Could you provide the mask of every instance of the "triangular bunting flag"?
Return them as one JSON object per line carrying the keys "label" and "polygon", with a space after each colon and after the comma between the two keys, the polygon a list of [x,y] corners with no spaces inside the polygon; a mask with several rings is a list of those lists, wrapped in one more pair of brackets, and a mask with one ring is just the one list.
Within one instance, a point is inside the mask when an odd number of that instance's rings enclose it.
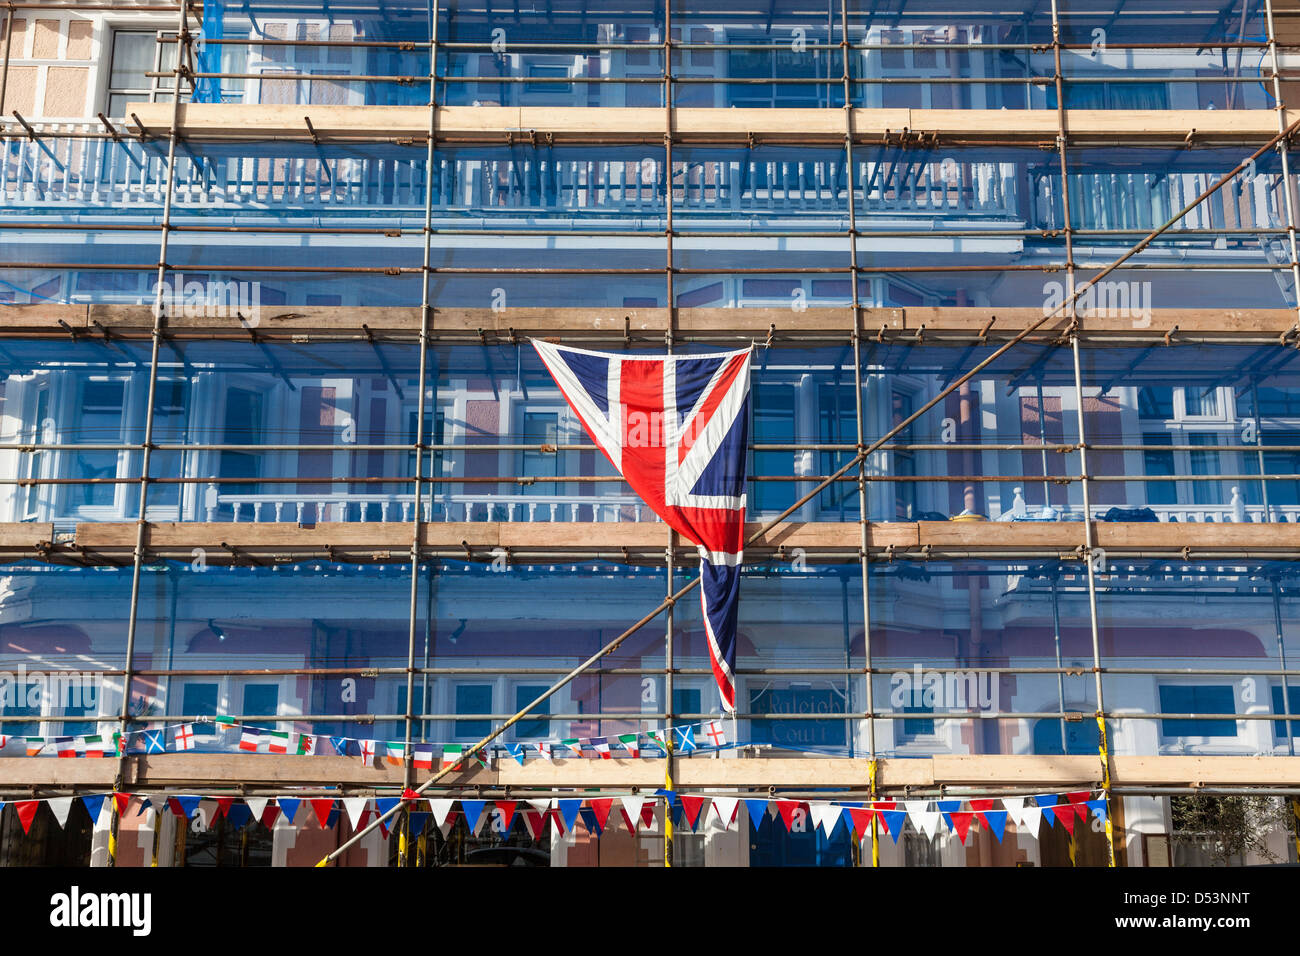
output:
{"label": "triangular bunting flag", "polygon": [[72,797],[58,797],[56,798],[49,798],[47,802],[51,811],[54,815],[61,829],[65,827],[74,798]]}
{"label": "triangular bunting flag", "polygon": [[277,804],[284,815],[285,820],[288,825],[293,825],[297,811],[302,802],[300,798],[294,798],[276,797]]}
{"label": "triangular bunting flag", "polygon": [[369,804],[369,797],[350,797],[342,799],[343,805],[353,831],[361,829],[361,822],[362,816],[366,811]]}
{"label": "triangular bunting flag", "polygon": [[237,831],[241,829],[253,819],[253,815],[251,810],[246,803],[234,803],[227,809],[226,818],[229,824]]}
{"label": "triangular bunting flag", "polygon": [[319,799],[311,799],[309,802],[321,827],[325,828],[332,812],[334,808],[334,798],[321,798]]}
{"label": "triangular bunting flag", "polygon": [[81,799],[90,818],[93,823],[97,822],[102,812],[103,807],[107,798],[104,794],[82,796]]}
{"label": "triangular bunting flag", "polygon": [[580,799],[555,799],[554,806],[558,810],[566,832],[571,831],[579,814],[582,802]]}
{"label": "triangular bunting flag", "polygon": [[744,799],[743,802],[746,808],[748,817],[755,832],[757,833],[762,822],[767,817],[769,810],[769,804],[767,800],[763,799]]}
{"label": "triangular bunting flag", "polygon": [[430,799],[429,801],[435,824],[441,829],[445,823],[455,801],[450,799]]}
{"label": "triangular bunting flag", "polygon": [[462,800],[460,801],[462,810],[465,816],[468,828],[471,835],[476,833],[487,801],[481,800]]}
{"label": "triangular bunting flag", "polygon": [[518,802],[514,801],[496,800],[495,805],[497,810],[500,811],[503,823],[501,833],[508,835],[511,830]]}
{"label": "triangular bunting flag", "polygon": [[32,822],[40,805],[41,801],[35,800],[30,800],[26,801],[16,801],[13,805],[22,826],[25,835],[28,833]]}
{"label": "triangular bunting flag", "polygon": [[708,797],[696,796],[680,795],[680,799],[688,826],[693,832],[696,828],[696,824],[700,817],[700,813],[707,798]]}
{"label": "triangular bunting flag", "polygon": [[1059,797],[1055,795],[1037,795],[1035,799],[1041,811],[1042,815],[1047,821],[1049,826],[1054,826],[1056,822],[1056,816],[1055,812],[1052,808],[1057,804]]}
{"label": "triangular bunting flag", "polygon": [[1098,799],[1086,801],[1086,807],[1090,810],[1104,823],[1107,818],[1107,810],[1106,801],[1103,797]]}
{"label": "triangular bunting flag", "polygon": [[196,795],[184,795],[173,797],[169,802],[171,808],[175,814],[183,819],[188,820],[192,818],[202,798]]}
{"label": "triangular bunting flag", "polygon": [[715,796],[711,799],[712,805],[723,825],[724,830],[728,830],[735,819],[739,802],[739,798],[719,797]]}

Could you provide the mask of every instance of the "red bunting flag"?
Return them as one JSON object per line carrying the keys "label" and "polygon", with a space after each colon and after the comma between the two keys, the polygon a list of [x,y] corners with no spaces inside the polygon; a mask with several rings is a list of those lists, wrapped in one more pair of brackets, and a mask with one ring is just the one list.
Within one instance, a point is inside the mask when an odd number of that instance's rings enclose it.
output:
{"label": "red bunting flag", "polygon": [[25,834],[28,833],[31,824],[39,807],[41,801],[33,800],[28,801],[19,801],[14,803],[15,809]]}
{"label": "red bunting flag", "polygon": [[874,813],[880,821],[883,828],[887,833],[891,833],[888,822],[888,817],[886,817],[883,811],[893,811],[897,806],[896,802],[876,802],[872,804],[872,809]]}
{"label": "red bunting flag", "polygon": [[1059,808],[1056,816],[1069,835],[1073,836],[1073,832],[1075,821],[1074,807],[1070,805]]}
{"label": "red bunting flag", "polygon": [[234,798],[228,797],[220,797],[216,799],[217,804],[216,819],[226,816],[230,807],[234,803]]}
{"label": "red bunting flag", "polygon": [[589,804],[596,818],[596,822],[602,832],[606,827],[606,823],[611,811],[613,803],[613,798],[591,799]]}
{"label": "red bunting flag", "polygon": [[849,815],[855,832],[859,841],[865,839],[869,832],[872,811],[864,808],[849,808]]}
{"label": "red bunting flag", "polygon": [[281,810],[278,805],[268,803],[261,815],[261,823],[270,830],[273,826],[275,821]]}
{"label": "red bunting flag", "polygon": [[1087,791],[1073,792],[1067,793],[1067,798],[1071,807],[1078,815],[1080,820],[1086,820],[1088,811],[1085,801],[1090,798],[1091,793]]}
{"label": "red bunting flag", "polygon": [[[781,818],[784,821],[787,831],[791,831],[795,811],[804,806],[799,801],[779,800],[775,802]],[[806,814],[807,810],[802,811]]]}
{"label": "red bunting flag", "polygon": [[518,801],[513,801],[497,800],[494,805],[501,813],[503,821],[503,833],[508,835],[511,829]]}
{"label": "red bunting flag", "polygon": [[986,812],[993,809],[994,800],[990,799],[972,799],[968,801],[970,807],[976,814],[980,822],[986,829],[990,829],[988,821],[985,815]]}
{"label": "red bunting flag", "polygon": [[113,795],[114,802],[119,816],[123,816],[133,795],[128,793],[115,792]]}
{"label": "red bunting flag", "polygon": [[334,798],[322,798],[309,800],[311,806],[321,827],[326,827],[328,819],[334,807]]}
{"label": "red bunting flag", "polygon": [[961,843],[965,843],[966,837],[975,814],[968,811],[955,811],[950,814],[953,828],[957,834]]}
{"label": "red bunting flag", "polygon": [[707,798],[699,796],[694,796],[680,795],[681,802],[686,820],[691,830],[694,831],[702,809]]}

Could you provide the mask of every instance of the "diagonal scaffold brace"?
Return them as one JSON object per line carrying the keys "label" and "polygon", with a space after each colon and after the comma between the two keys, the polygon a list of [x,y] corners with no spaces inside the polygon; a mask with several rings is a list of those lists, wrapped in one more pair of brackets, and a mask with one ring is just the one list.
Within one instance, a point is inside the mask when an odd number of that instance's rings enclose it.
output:
{"label": "diagonal scaffold brace", "polygon": [[[415,789],[404,791],[401,801],[386,813],[377,817],[318,862],[317,867],[328,866],[380,825],[397,814],[428,789],[452,774],[505,732],[572,681],[619,647],[623,642],[699,586],[698,576],[666,598],[656,607],[617,636],[486,736],[465,750],[462,762],[442,769]],[[1005,354],[1076,303],[1086,289],[1080,288],[1056,307],[1023,329],[937,393],[934,397],[869,445],[860,446],[852,458],[777,516],[769,520],[746,538],[745,546],[752,545],[792,514],[842,477]],[[1163,224],[1149,233],[1099,272],[1087,284],[1094,285],[1145,249],[1160,236],[1248,168],[1251,163],[1300,130],[1300,119],[1275,136],[1191,201]]]}

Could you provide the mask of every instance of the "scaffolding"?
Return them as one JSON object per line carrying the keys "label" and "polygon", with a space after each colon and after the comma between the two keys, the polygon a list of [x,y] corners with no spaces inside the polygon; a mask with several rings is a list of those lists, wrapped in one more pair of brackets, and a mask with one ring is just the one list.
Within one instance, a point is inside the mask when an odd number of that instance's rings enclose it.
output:
{"label": "scaffolding", "polygon": [[[821,50],[841,65],[839,76],[761,81],[825,86],[832,109],[802,110],[800,130],[761,109],[706,110],[677,105],[678,90],[696,84],[761,82],[676,75],[673,64],[682,54],[746,46],[675,40],[671,5],[652,44],[512,43],[512,49],[590,51],[657,48],[660,77],[569,77],[564,83],[641,83],[662,89],[661,108],[611,111],[593,124],[582,109],[445,106],[445,88],[470,82],[546,83],[537,77],[452,75],[444,69],[451,53],[492,48],[439,36],[439,0],[433,0],[426,75],[286,74],[280,78],[428,87],[428,107],[370,107],[229,107],[183,103],[182,84],[261,76],[193,68],[201,3],[181,0],[178,5],[133,5],[130,10],[176,13],[179,25],[158,37],[175,65],[148,75],[171,80],[171,102],[139,105],[125,129],[100,114],[100,130],[40,128],[5,107],[15,11],[29,7],[79,11],[120,9],[114,4],[8,4],[1,99],[5,144],[26,140],[57,164],[61,139],[165,145],[163,202],[158,226],[123,220],[95,223],[96,232],[159,233],[156,262],[0,262],[0,269],[151,271],[160,287],[182,267],[170,261],[172,240],[184,235],[421,237],[420,265],[207,264],[205,272],[420,278],[420,307],[289,306],[266,330],[239,319],[193,321],[168,315],[161,295],[154,305],[22,305],[0,314],[6,337],[149,343],[147,404],[140,442],[3,444],[22,457],[63,449],[139,452],[138,478],[0,478],[0,486],[125,485],[139,493],[135,524],[84,524],[62,541],[53,525],[14,524],[0,530],[0,555],[61,565],[130,567],[132,583],[123,667],[107,672],[127,688],[117,720],[123,734],[144,721],[128,712],[132,681],[241,671],[135,667],[141,575],[152,562],[187,558],[192,548],[210,549],[213,563],[268,568],[311,560],[411,565],[405,668],[258,668],[257,675],[343,676],[373,673],[405,679],[406,711],[387,715],[312,714],[330,722],[401,721],[407,754],[428,721],[463,717],[417,708],[416,681],[467,670],[419,662],[421,569],[442,558],[486,563],[502,548],[511,563],[601,558],[666,571],[665,599],[575,668],[490,668],[492,673],[555,677],[546,691],[515,712],[485,715],[495,726],[466,752],[485,748],[577,676],[589,672],[663,677],[664,706],[636,716],[666,721],[711,715],[674,712],[673,676],[709,672],[677,666],[673,608],[699,581],[678,585],[676,565],[689,554],[675,534],[647,522],[613,539],[599,523],[530,529],[501,522],[436,523],[425,506],[441,484],[528,485],[535,476],[504,474],[449,478],[425,472],[427,455],[482,447],[429,441],[430,351],[438,342],[521,345],[529,334],[604,346],[677,348],[698,342],[847,343],[852,353],[855,442],[754,443],[752,451],[796,451],[845,456],[828,474],[763,474],[752,480],[798,486],[797,501],[746,533],[746,550],[764,560],[785,560],[786,549],[804,548],[819,562],[855,564],[860,568],[863,663],[859,667],[739,669],[738,673],[809,674],[865,681],[865,708],[834,717],[865,723],[868,753],[863,759],[695,761],[668,755],[664,766],[444,769],[418,784],[411,759],[378,783],[341,763],[283,764],[309,795],[333,780],[356,793],[554,792],[563,787],[762,788],[793,796],[823,785],[851,794],[1015,793],[1032,784],[1096,784],[1111,800],[1106,832],[1110,866],[1125,864],[1123,795],[1192,792],[1193,784],[1272,795],[1300,794],[1294,754],[1245,765],[1236,758],[1129,757],[1112,754],[1107,737],[1121,723],[1208,715],[1111,712],[1104,703],[1104,675],[1231,674],[1211,668],[1115,667],[1105,661],[1097,599],[1098,555],[1145,561],[1291,562],[1300,557],[1300,530],[1283,523],[1258,527],[1095,524],[1092,497],[1097,484],[1136,479],[1091,468],[1088,455],[1145,450],[1149,446],[1091,439],[1085,428],[1082,346],[1140,345],[1153,349],[1194,342],[1256,344],[1269,360],[1298,346],[1300,309],[1158,310],[1148,328],[1084,315],[1076,308],[1086,289],[1117,270],[1245,271],[1287,276],[1300,289],[1297,206],[1289,158],[1300,117],[1282,107],[1283,77],[1271,0],[1265,2],[1266,39],[1200,44],[1223,52],[1257,50],[1268,59],[1275,118],[1259,110],[1178,112],[1137,122],[1067,109],[1067,85],[1092,81],[1065,73],[1061,53],[1089,46],[1064,40],[1057,2],[1050,3],[1051,43],[977,46],[1052,56],[1052,71],[1011,81],[1055,88],[1054,110],[1001,112],[868,109],[855,105],[861,86],[935,81],[854,75],[850,52],[913,47],[855,41],[847,1]],[[424,176],[422,228],[258,224],[217,226],[173,219],[179,157],[199,162],[205,145],[289,140],[315,147],[379,142],[420,150],[430,171],[444,148],[501,141],[513,146],[654,144],[664,156],[663,267],[435,265],[435,242],[460,236],[646,236],[645,231],[458,228],[436,223],[434,177]],[[313,484],[410,486],[409,520],[306,528],[275,536],[254,524],[149,521],[149,497],[158,487],[248,483],[244,478],[155,476],[149,464],[156,453],[325,451],[336,446],[296,443],[178,443],[155,440],[156,395],[163,352],[192,341],[293,342],[309,335],[312,341],[369,342],[382,366],[380,343],[414,343],[418,348],[414,442],[351,444],[350,451],[410,452],[414,473],[331,475]],[[1042,759],[988,754],[906,762],[877,752],[876,722],[899,719],[874,700],[872,576],[877,567],[972,560],[1049,560],[1080,569],[1086,588],[1099,751],[1095,756]],[[860,262],[860,240],[908,237],[1005,238],[1010,230],[893,231],[858,228],[854,149],[966,148],[1035,148],[1055,153],[1062,192],[1061,263],[873,265]],[[846,228],[797,232],[798,236],[846,241],[843,265],[729,268],[684,267],[674,252],[682,238],[791,236],[786,232],[705,230],[675,223],[677,147],[735,144],[836,146],[846,158]],[[1068,352],[1079,432],[1061,441],[933,444],[908,440],[908,428],[1024,342]],[[1155,229],[1096,229],[1072,223],[1070,150],[1107,145],[1242,148],[1238,163]],[[938,522],[878,523],[869,520],[868,489],[873,482],[1041,482],[1080,487],[1084,520],[1044,526],[944,525]],[[442,307],[434,284],[454,276],[663,276],[666,306],[622,311],[593,323],[588,309]],[[875,273],[1012,272],[1064,272],[1065,300],[1052,310],[955,306],[883,308],[864,304],[860,284]],[[880,436],[870,435],[864,413],[864,346],[931,341],[966,346],[938,392]],[[678,305],[678,276],[719,275],[832,275],[849,281],[848,305],[805,310],[696,308]],[[121,756],[111,783],[115,792],[144,783],[191,793],[273,793],[258,777],[269,758]],[[877,453],[922,450],[1049,452],[1076,456],[1072,473],[899,475],[867,470]],[[1285,225],[1273,228],[1179,228],[1189,213],[1273,153],[1280,163]],[[1285,262],[1130,262],[1164,235],[1280,237],[1290,254]],[[665,623],[663,668],[596,667],[641,628]],[[791,522],[802,506],[837,484],[856,491],[859,520],[840,524]],[[28,785],[60,793],[66,783],[31,761],[1,769],[0,790]],[[1075,241],[1104,238],[1133,243],[1102,268],[1077,262]],[[1209,719],[1290,721],[1288,670],[1279,617],[1283,712],[1216,714]],[[1059,711],[962,714],[970,720],[1061,719],[1067,718],[1063,691]],[[327,48],[335,40],[206,40],[206,44]],[[1258,472],[1214,476],[1243,482],[1300,481],[1300,475],[1266,470],[1262,446]],[[588,444],[507,443],[492,450],[546,453],[592,449]],[[325,865],[406,806],[400,803],[326,856]],[[1067,675],[1058,651],[1057,667],[994,667],[1007,675]],[[7,219],[0,230],[77,229],[85,226]],[[1177,451],[1241,451],[1241,444],[1162,445]],[[233,718],[279,725],[302,718],[238,713]],[[1197,481],[1203,474],[1142,475],[1143,482]],[[105,784],[102,770],[89,768],[71,789]],[[619,483],[618,476],[565,476],[565,482]],[[411,52],[406,41],[363,41],[368,46]],[[549,719],[601,719],[625,714],[552,714]],[[0,716],[1,726],[62,718]],[[872,823],[872,865],[879,865],[879,835]],[[1259,82],[1257,77],[1219,77],[1229,86]],[[672,829],[666,824],[665,865],[672,863]],[[771,714],[741,712],[739,720],[770,720]],[[404,828],[398,862],[410,863]],[[1114,44],[1147,51],[1167,44]],[[992,82],[952,76],[944,83]]]}

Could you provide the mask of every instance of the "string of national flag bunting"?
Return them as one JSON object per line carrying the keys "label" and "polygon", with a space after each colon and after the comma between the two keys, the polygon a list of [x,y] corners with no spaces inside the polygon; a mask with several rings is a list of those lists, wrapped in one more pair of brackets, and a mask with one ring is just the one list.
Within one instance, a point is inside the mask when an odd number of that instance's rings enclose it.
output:
{"label": "string of national flag bunting", "polygon": [[[220,729],[239,729],[239,749],[246,752],[303,755],[330,754],[340,756],[359,755],[368,766],[379,756],[394,766],[406,763],[407,745],[404,741],[387,741],[276,730],[237,723],[232,717],[220,716],[143,730],[101,735],[14,738],[24,740],[28,757],[50,752],[59,757],[113,757],[132,750],[146,754],[191,751],[197,746],[196,724],[211,723]],[[676,754],[723,748],[729,744],[721,721],[714,721],[601,737],[578,737],[536,742],[507,743],[504,750],[522,766],[529,757],[551,760],[557,755],[610,759],[616,755],[637,758],[650,747],[655,757],[666,753],[669,740]],[[445,768],[462,764],[466,760],[465,745],[413,743],[409,747],[415,769]],[[490,752],[480,751],[471,758],[485,767],[490,759]],[[8,738],[0,734],[0,749],[7,745]]]}
{"label": "string of national flag bunting", "polygon": [[[561,838],[572,835],[579,819],[590,836],[599,837],[605,829],[622,825],[631,833],[656,829],[656,808],[662,799],[671,809],[675,824],[696,833],[710,818],[710,809],[725,832],[735,824],[742,804],[755,833],[768,817],[791,833],[822,831],[829,840],[842,825],[859,841],[869,838],[873,817],[896,844],[906,825],[932,840],[943,828],[964,843],[977,825],[1002,842],[1008,822],[1014,823],[1019,833],[1037,837],[1043,822],[1072,834],[1080,821],[1107,819],[1107,806],[1103,791],[1085,791],[1018,797],[885,801],[811,801],[681,793],[660,788],[651,796],[637,794],[512,800],[424,798],[409,789],[400,797],[206,797],[198,795],[154,796],[121,792],[12,801],[25,834],[42,802],[48,804],[60,827],[65,827],[74,800],[81,800],[92,821],[98,821],[110,796],[122,818],[134,803],[137,814],[168,811],[189,822],[202,807],[208,827],[223,818],[237,830],[254,821],[273,828],[282,814],[285,826],[308,826],[313,818],[321,828],[333,828],[345,812],[354,831],[364,827],[372,814],[384,815],[404,801],[408,806],[410,834],[422,833],[430,819],[445,837],[462,818],[471,834],[478,834],[486,822],[490,833],[504,839],[518,821],[533,840],[543,836],[549,824]],[[388,836],[388,827],[381,825],[383,838]],[[305,803],[311,812],[300,813]]]}

